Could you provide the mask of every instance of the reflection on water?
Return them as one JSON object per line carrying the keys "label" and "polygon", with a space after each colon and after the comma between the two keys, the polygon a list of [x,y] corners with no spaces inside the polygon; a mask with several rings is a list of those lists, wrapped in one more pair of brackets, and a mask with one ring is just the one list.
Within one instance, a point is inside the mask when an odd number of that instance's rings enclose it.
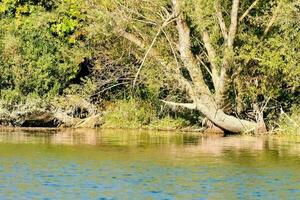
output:
{"label": "reflection on water", "polygon": [[162,132],[127,131],[84,129],[66,129],[68,130],[38,131],[0,131],[0,199],[159,199],[300,199],[300,138],[259,137],[242,136],[222,137],[218,136],[210,137],[198,134],[189,134]]}

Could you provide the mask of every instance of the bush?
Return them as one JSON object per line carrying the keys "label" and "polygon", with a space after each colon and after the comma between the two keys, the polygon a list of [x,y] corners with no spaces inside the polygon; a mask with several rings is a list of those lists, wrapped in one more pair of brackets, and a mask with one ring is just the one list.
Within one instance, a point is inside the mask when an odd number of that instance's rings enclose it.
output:
{"label": "bush", "polygon": [[[79,66],[89,54],[78,38],[82,36],[78,33],[82,22],[80,12],[77,17],[67,11],[69,6],[74,12],[80,8],[74,6],[76,4],[66,0],[68,5],[62,4],[58,4],[55,10],[49,11],[43,3],[34,3],[30,1],[26,1],[21,4],[16,1],[8,1],[12,4],[6,2],[0,3],[0,14],[1,18],[0,23],[1,28],[0,35],[0,74],[1,98],[4,98],[11,103],[21,103],[27,96],[36,95],[42,98],[54,97],[63,91],[77,74],[80,68]],[[66,22],[61,18],[67,18],[72,16],[72,20],[76,22],[76,26]],[[58,29],[52,30],[57,26],[66,27],[62,30]],[[68,25],[73,26],[69,29]]]}
{"label": "bush", "polygon": [[104,123],[103,127],[110,128],[141,128],[146,126],[156,119],[155,112],[155,110],[149,103],[131,99],[132,100],[121,100],[111,104],[108,107],[104,114]]}
{"label": "bush", "polygon": [[291,114],[289,115],[285,113],[282,112],[279,125],[280,133],[287,135],[300,135],[300,108],[293,108]]}

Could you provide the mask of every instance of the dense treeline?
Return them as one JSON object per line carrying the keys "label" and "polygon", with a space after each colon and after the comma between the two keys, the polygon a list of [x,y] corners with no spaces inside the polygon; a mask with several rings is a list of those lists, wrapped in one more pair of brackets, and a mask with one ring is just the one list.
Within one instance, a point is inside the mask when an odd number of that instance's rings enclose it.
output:
{"label": "dense treeline", "polygon": [[[1,120],[13,125],[24,125],[25,119],[45,116],[53,124],[86,124],[81,119],[92,118],[101,118],[108,127],[116,123],[121,127],[158,126],[162,125],[180,127],[194,124],[205,125],[215,131],[243,132],[248,131],[262,132],[280,127],[292,128],[299,131],[300,79],[300,0],[294,0],[188,0],[158,0],[154,1],[126,0],[1,0],[0,5],[0,100],[0,110]],[[55,121],[48,113],[55,114]]]}

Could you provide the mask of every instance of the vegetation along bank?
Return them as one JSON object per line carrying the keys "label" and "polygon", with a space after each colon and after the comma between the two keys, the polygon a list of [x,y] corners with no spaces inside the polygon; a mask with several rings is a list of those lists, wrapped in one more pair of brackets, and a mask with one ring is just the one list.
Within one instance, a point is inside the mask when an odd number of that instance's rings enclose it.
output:
{"label": "vegetation along bank", "polygon": [[0,120],[1,126],[91,127],[180,129],[186,127],[198,128],[205,127],[210,131],[235,133],[250,132],[262,133],[268,131],[279,130],[283,132],[299,133],[300,115],[300,0],[244,0],[159,0],[155,1],[117,0],[2,0],[0,4]]}

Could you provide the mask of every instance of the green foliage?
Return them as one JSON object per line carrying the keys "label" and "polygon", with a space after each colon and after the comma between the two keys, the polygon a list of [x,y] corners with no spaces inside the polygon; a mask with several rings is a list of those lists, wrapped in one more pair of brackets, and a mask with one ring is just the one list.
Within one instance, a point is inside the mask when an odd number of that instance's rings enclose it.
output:
{"label": "green foliage", "polygon": [[282,113],[280,119],[279,123],[280,133],[286,135],[300,135],[300,108],[298,107],[294,107],[291,112],[291,115],[287,115],[286,113]]}
{"label": "green foliage", "polygon": [[[0,62],[1,68],[0,79],[1,91],[0,96],[5,99],[14,96],[14,100],[18,100],[32,94],[42,97],[46,97],[58,95],[68,84],[69,81],[75,77],[79,69],[79,65],[88,54],[84,47],[76,38],[78,33],[76,32],[82,19],[78,20],[75,16],[80,14],[79,6],[72,6],[74,1],[67,1],[69,8],[63,4],[57,5],[56,9],[48,12],[42,1],[36,3],[29,1],[19,3],[19,1],[3,1],[1,4],[3,18],[0,21],[1,30],[0,33],[0,55],[1,53]],[[54,33],[53,28],[59,25],[63,27]],[[69,21],[63,21],[68,17],[72,17],[72,23]],[[69,10],[66,13],[62,13],[62,7]],[[55,33],[60,36],[56,37]]]}
{"label": "green foliage", "polygon": [[185,127],[189,125],[188,121],[181,118],[176,119],[166,116],[159,119],[155,111],[155,107],[149,103],[144,101],[131,99],[132,100],[121,100],[111,104],[108,107],[104,114],[103,119],[104,123],[103,127],[108,128],[140,128],[163,129],[173,129],[175,128],[179,129]]}
{"label": "green foliage", "polygon": [[[277,119],[279,111],[278,108],[283,107],[284,111],[289,111],[293,105],[299,105],[300,75],[300,56],[299,52],[300,46],[300,39],[299,8],[300,2],[296,0],[294,1],[283,1],[277,4],[268,4],[262,12],[256,12],[254,18],[246,19],[248,24],[241,27],[241,34],[239,34],[240,45],[239,49],[238,60],[240,66],[241,74],[238,78],[242,84],[240,94],[244,98],[245,107],[250,107],[249,102],[258,102],[263,100],[270,99],[269,103],[267,107],[272,107],[266,111],[268,118]],[[271,19],[275,14],[276,16],[274,23],[267,34],[263,34]]]}
{"label": "green foliage", "polygon": [[175,119],[171,117],[167,116],[161,119],[157,119],[148,126],[154,129],[170,130],[175,129],[181,129],[187,127],[191,125],[189,121],[185,119],[179,117]]}
{"label": "green foliage", "polygon": [[115,103],[111,104],[107,109],[105,114],[104,115],[104,123],[103,127],[112,128],[141,128],[146,126],[150,124],[152,122],[151,121],[155,120],[155,111],[151,105],[151,104],[144,102],[135,100],[131,100],[125,101],[120,100]]}
{"label": "green foliage", "polygon": [[91,96],[92,95],[93,95],[96,89],[96,85],[94,83],[90,78],[85,78],[87,79],[83,79],[81,84],[73,84],[68,86],[64,91],[64,95],[73,95],[75,94],[86,100],[89,100]]}
{"label": "green foliage", "polygon": [[[60,109],[75,110],[83,103],[102,103],[106,100],[116,101],[109,106],[105,118],[105,127],[181,127],[189,124],[185,120],[179,119],[174,121],[172,118],[164,116],[157,117],[161,105],[159,99],[166,98],[184,102],[185,91],[179,91],[175,76],[167,76],[165,64],[174,63],[173,70],[183,66],[178,50],[178,34],[174,21],[160,31],[161,26],[172,12],[171,0],[150,1],[128,0],[62,0],[58,1],[34,0],[1,0],[0,5],[0,97],[2,107],[13,108],[43,99],[45,108],[51,105]],[[186,0],[180,2],[186,19],[191,30],[192,51],[196,58],[203,60],[200,66],[209,88],[214,88],[208,71],[210,64],[202,39],[203,30],[208,31],[212,45],[216,50],[216,57],[214,62],[219,69],[222,65],[222,59],[226,56],[232,58],[231,74],[233,84],[229,95],[234,107],[239,97],[244,116],[252,109],[254,103],[262,104],[270,99],[266,112],[268,119],[276,119],[279,112],[275,109],[282,107],[285,111],[300,103],[299,95],[300,91],[300,17],[300,0],[274,0],[260,1],[239,25],[233,51],[225,51],[225,42],[219,26],[215,11],[216,0]],[[132,88],[133,80],[152,41],[157,54],[161,55],[162,62],[147,56],[139,74],[136,88]],[[220,0],[221,9],[227,29],[230,24],[230,14],[232,1]],[[139,48],[131,41],[122,37],[122,31],[132,34],[143,43],[144,48]],[[252,4],[252,0],[241,1],[240,15]],[[275,20],[266,34],[266,30],[273,16]],[[82,69],[85,65],[88,74],[82,75]],[[123,101],[134,96],[138,100]]]}

